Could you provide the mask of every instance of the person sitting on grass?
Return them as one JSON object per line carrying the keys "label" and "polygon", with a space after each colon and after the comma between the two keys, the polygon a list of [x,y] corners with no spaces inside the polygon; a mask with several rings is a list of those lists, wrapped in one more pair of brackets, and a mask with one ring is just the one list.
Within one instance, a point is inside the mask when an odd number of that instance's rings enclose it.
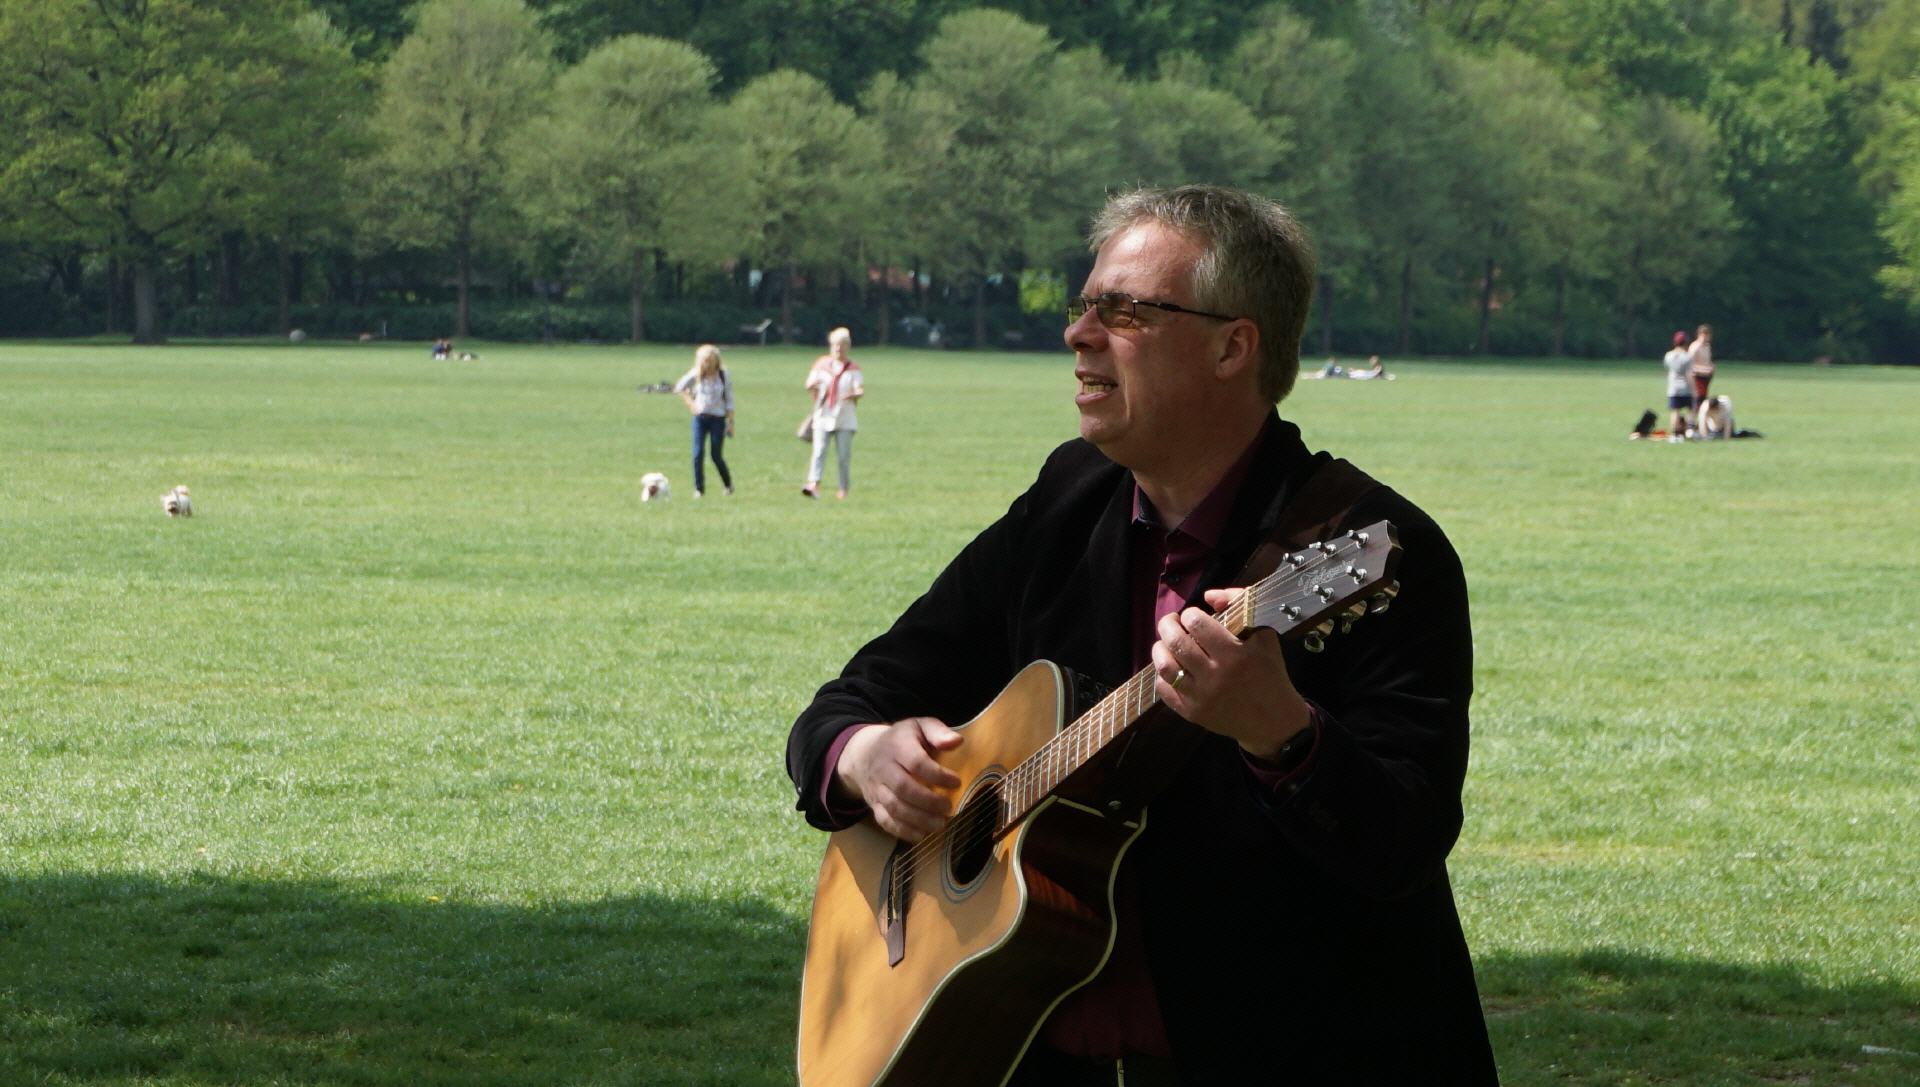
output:
{"label": "person sitting on grass", "polygon": [[1378,355],[1372,355],[1369,359],[1369,367],[1364,370],[1353,370],[1348,373],[1348,377],[1357,380],[1395,380],[1394,375],[1385,371],[1382,361]]}

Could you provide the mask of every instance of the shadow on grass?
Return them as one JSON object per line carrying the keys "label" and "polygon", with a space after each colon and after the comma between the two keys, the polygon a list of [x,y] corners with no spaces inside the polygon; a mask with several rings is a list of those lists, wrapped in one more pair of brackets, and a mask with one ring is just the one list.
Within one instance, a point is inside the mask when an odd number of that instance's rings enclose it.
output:
{"label": "shadow on grass", "polygon": [[[538,907],[395,900],[345,884],[108,875],[0,880],[0,1083],[517,1085],[522,1084],[789,1085],[802,924],[769,906],[644,896]],[[1920,1083],[1920,1043],[1920,992],[1888,980],[1824,987],[1791,968],[1735,966],[1602,950],[1566,956],[1490,956],[1476,964],[1506,1084],[1844,1084],[1865,1087]]]}
{"label": "shadow on grass", "polygon": [[197,878],[168,881],[139,876],[79,876],[0,880],[0,1082],[222,1084],[779,1084],[789,1084],[803,924],[764,905],[637,897],[526,907],[434,901],[400,902],[342,885]]}
{"label": "shadow on grass", "polygon": [[1799,970],[1782,966],[1742,966],[1654,957],[1629,951],[1601,949],[1573,955],[1483,957],[1475,962],[1496,1050],[1507,1087],[1535,1084],[1786,1084],[1911,1085],[1920,1082],[1920,991],[1883,979],[1831,987],[1816,983]]}

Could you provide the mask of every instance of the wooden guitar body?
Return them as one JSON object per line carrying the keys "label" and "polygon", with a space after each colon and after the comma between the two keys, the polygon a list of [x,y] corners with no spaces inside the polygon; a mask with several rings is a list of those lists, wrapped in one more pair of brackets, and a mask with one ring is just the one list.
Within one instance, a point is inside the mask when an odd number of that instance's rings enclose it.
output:
{"label": "wooden guitar body", "polygon": [[[1095,810],[1052,795],[998,841],[985,829],[933,838],[917,854],[869,821],[832,834],[818,880],[802,984],[798,1064],[801,1087],[972,1087],[1004,1083],[1054,1004],[1098,973],[1113,943],[1112,883],[1121,856],[1144,822],[1107,818]],[[1041,660],[1026,667],[980,715],[960,728],[966,741],[940,760],[961,778],[954,808],[995,785],[1063,728],[1067,705],[1066,682],[1056,665]]]}

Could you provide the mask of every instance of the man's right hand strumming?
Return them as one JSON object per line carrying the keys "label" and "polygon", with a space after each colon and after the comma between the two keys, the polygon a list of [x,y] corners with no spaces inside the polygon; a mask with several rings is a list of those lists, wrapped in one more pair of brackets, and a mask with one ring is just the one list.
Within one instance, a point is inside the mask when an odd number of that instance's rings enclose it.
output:
{"label": "man's right hand strumming", "polygon": [[841,798],[869,807],[877,826],[905,842],[914,843],[943,826],[952,809],[951,792],[962,783],[958,776],[935,761],[934,753],[951,750],[963,743],[963,735],[932,717],[913,717],[887,724],[876,723],[860,727],[845,743],[834,771],[833,788]]}

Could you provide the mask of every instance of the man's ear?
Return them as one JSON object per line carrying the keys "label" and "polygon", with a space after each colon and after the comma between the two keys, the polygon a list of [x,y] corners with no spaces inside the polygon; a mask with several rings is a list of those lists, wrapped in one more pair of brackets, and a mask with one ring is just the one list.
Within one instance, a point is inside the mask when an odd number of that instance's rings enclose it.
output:
{"label": "man's ear", "polygon": [[1223,329],[1224,334],[1215,364],[1216,378],[1223,380],[1234,379],[1250,371],[1258,371],[1260,330],[1252,320],[1243,318],[1233,322]]}

